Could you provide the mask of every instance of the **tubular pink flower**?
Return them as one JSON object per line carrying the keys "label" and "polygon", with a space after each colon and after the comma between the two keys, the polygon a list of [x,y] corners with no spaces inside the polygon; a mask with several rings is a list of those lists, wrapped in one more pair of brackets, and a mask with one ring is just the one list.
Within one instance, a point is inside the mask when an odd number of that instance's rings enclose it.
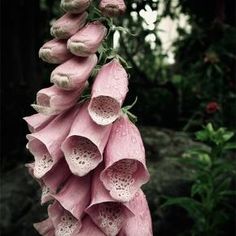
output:
{"label": "tubular pink flower", "polygon": [[28,116],[23,118],[27,123],[29,131],[33,133],[38,131],[42,129],[52,121],[55,117],[56,116],[48,116],[38,113],[36,114],[32,114],[34,115]]}
{"label": "tubular pink flower", "polygon": [[124,14],[126,10],[126,6],[124,0],[101,0],[99,6],[100,9],[103,15],[111,17],[118,16]]}
{"label": "tubular pink flower", "polygon": [[89,77],[94,67],[96,66],[97,62],[97,56],[94,54],[86,58],[81,58],[75,57],[69,60],[55,68],[51,74],[51,76],[50,81],[56,85],[59,88],[67,90],[71,90],[79,88],[84,85],[85,82]]}
{"label": "tubular pink flower", "polygon": [[31,134],[27,135],[29,142],[28,144],[29,150],[34,156],[35,160],[34,175],[36,178],[40,178],[44,176],[63,156],[63,154],[60,148],[61,144],[65,138],[68,134],[73,120],[78,111],[78,106],[77,106],[63,113],[57,117],[50,123],[44,128],[38,132]]}
{"label": "tubular pink flower", "polygon": [[24,165],[27,167],[27,168],[30,175],[37,181],[40,186],[42,191],[41,196],[41,205],[42,205],[49,201],[53,200],[53,198],[48,187],[46,186],[42,180],[43,179],[39,179],[35,178],[34,174],[33,171],[34,173],[34,168],[35,164],[33,163],[28,163]]}
{"label": "tubular pink flower", "polygon": [[114,58],[112,61],[102,67],[97,76],[93,85],[92,90],[92,97],[88,109],[89,113],[91,117],[97,124],[104,125],[110,124],[118,118],[120,114],[120,109],[122,105],[128,91],[128,78],[127,74],[125,70],[119,62]]}
{"label": "tubular pink flower", "polygon": [[83,13],[79,15],[71,14],[67,13],[60,18],[55,21],[52,26],[50,30],[51,35],[58,39],[67,39],[71,37],[73,35],[85,25],[88,14],[87,12],[83,12]]}
{"label": "tubular pink flower", "polygon": [[89,206],[86,211],[96,225],[108,236],[114,236],[118,234],[124,223],[128,218],[133,216],[132,204],[128,203],[127,204],[123,204],[119,202],[115,202],[115,200],[111,198],[108,191],[104,187],[99,177],[102,165],[96,169],[93,177],[92,188],[91,192],[92,196],[91,204]]}
{"label": "tubular pink flower", "polygon": [[91,4],[91,0],[61,0],[61,8],[68,12],[77,14],[82,12],[86,10],[90,5]]}
{"label": "tubular pink flower", "polygon": [[40,48],[39,53],[39,57],[44,61],[48,63],[56,64],[60,64],[66,61],[72,57],[72,54],[68,51],[66,41],[62,40],[54,39],[47,42]]}
{"label": "tubular pink flower", "polygon": [[82,218],[84,210],[89,204],[90,200],[90,176],[80,177],[72,175],[71,176],[67,181],[59,193],[53,195],[53,196],[60,204],[63,208],[72,214],[75,218],[79,220]]}
{"label": "tubular pink flower", "polygon": [[54,227],[52,222],[50,218],[47,218],[47,219],[40,222],[36,223],[33,224],[34,228],[37,230],[40,235],[47,236],[52,236],[56,235],[54,233]]}
{"label": "tubular pink flower", "polygon": [[106,236],[93,222],[89,216],[85,216],[82,222],[82,227],[80,233],[79,231],[79,236]]}
{"label": "tubular pink flower", "polygon": [[78,235],[81,228],[81,222],[76,219],[71,213],[67,211],[56,201],[53,204],[49,205],[48,209],[48,213],[49,217],[51,220],[55,229],[55,236],[76,236]]}
{"label": "tubular pink flower", "polygon": [[135,215],[136,216],[128,218],[118,236],[127,236],[131,235],[140,236],[153,236],[152,227],[152,223],[149,209],[147,201],[145,196],[143,192],[140,190],[141,191],[137,192],[132,202],[132,204],[136,207],[133,207]]}
{"label": "tubular pink flower", "polygon": [[139,132],[135,125],[130,121],[126,115],[123,115],[114,123],[111,132],[104,156],[105,162],[105,168],[102,172],[100,177],[106,189],[110,191],[111,196],[115,199],[119,201],[125,202],[130,201],[141,186],[149,180],[149,175],[148,171],[146,167],[145,156],[145,152],[142,140]]}
{"label": "tubular pink flower", "polygon": [[89,23],[69,39],[67,45],[68,49],[75,55],[83,57],[87,57],[92,54],[96,53],[107,33],[107,29],[106,28],[102,23],[98,21],[94,21]]}
{"label": "tubular pink flower", "polygon": [[42,89],[37,93],[36,100],[36,104],[31,105],[36,111],[45,115],[56,115],[62,112],[75,105],[75,104],[78,100],[86,85],[86,82],[80,84],[82,85],[77,89],[68,91],[58,88],[54,85],[50,87]]}
{"label": "tubular pink flower", "polygon": [[112,126],[100,126],[94,123],[91,119],[88,113],[87,108],[88,103],[85,103],[76,117],[72,125],[70,133],[62,145],[62,150],[64,153],[67,162],[72,173],[79,176],[84,176],[96,167],[102,160],[103,151],[107,142],[110,132]]}

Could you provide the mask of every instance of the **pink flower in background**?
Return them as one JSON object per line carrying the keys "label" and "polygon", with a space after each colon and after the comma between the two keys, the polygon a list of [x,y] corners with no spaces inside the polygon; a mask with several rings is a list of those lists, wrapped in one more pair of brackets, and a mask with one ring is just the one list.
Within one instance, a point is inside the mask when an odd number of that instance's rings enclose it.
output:
{"label": "pink flower in background", "polygon": [[111,196],[115,199],[119,201],[126,202],[131,200],[142,185],[146,183],[149,179],[149,174],[146,166],[145,157],[145,153],[143,143],[139,132],[135,125],[130,121],[126,115],[123,115],[113,124],[111,132],[108,143],[106,147],[104,158],[105,160],[105,168],[102,172],[100,177],[104,185],[110,192]]}
{"label": "pink flower in background", "polygon": [[97,63],[97,56],[94,54],[86,58],[81,58],[75,57],[58,66],[52,71],[50,81],[56,85],[59,88],[67,90],[72,90],[79,89],[84,86],[85,81],[86,82]]}
{"label": "pink flower in background", "polygon": [[216,102],[209,102],[206,107],[206,111],[208,114],[212,114],[219,110],[220,108],[219,104]]}
{"label": "pink flower in background", "polygon": [[71,37],[73,35],[85,25],[88,14],[87,12],[83,12],[83,13],[79,15],[71,14],[67,13],[60,18],[55,21],[52,26],[50,30],[51,35],[58,39],[67,39]]}
{"label": "pink flower in background", "polygon": [[97,52],[98,49],[101,44],[107,33],[107,29],[106,28],[103,24],[98,21],[94,21],[94,22],[89,23],[83,28],[75,34],[68,40],[68,44],[67,45],[69,50],[75,55],[83,57],[86,57]]}
{"label": "pink flower in background", "polygon": [[86,10],[90,5],[91,4],[91,0],[61,0],[61,8],[68,12],[77,14],[82,12]]}
{"label": "pink flower in background", "polygon": [[61,144],[65,138],[68,134],[71,126],[71,124],[75,117],[78,111],[78,107],[77,106],[62,114],[57,117],[44,128],[38,132],[27,135],[29,141],[28,146],[29,150],[34,156],[35,160],[34,175],[36,178],[40,178],[44,176],[63,156],[63,154],[60,148]]}
{"label": "pink flower in background", "polygon": [[47,42],[40,48],[39,53],[39,57],[44,61],[48,63],[57,64],[63,63],[72,57],[72,54],[68,51],[66,41],[64,40],[60,40],[54,39],[52,40]]}
{"label": "pink flower in background", "polygon": [[99,6],[100,9],[103,15],[111,17],[118,16],[124,14],[126,10],[126,6],[124,0],[101,0]]}
{"label": "pink flower in background", "polygon": [[117,119],[120,114],[120,110],[125,98],[128,91],[128,76],[125,70],[119,62],[118,60],[114,59],[112,61],[104,65],[99,72],[94,82],[92,89],[92,97],[88,109],[90,115],[94,122],[101,125],[107,125],[111,123]]}
{"label": "pink flower in background", "polygon": [[36,114],[32,114],[34,115],[28,116],[23,118],[27,123],[29,131],[32,133],[36,132],[40,130],[46,126],[51,121],[56,117],[54,116],[48,116],[38,113]]}
{"label": "pink flower in background", "polygon": [[32,104],[32,106],[36,111],[45,115],[55,115],[60,113],[75,105],[75,104],[78,100],[86,85],[86,82],[82,83],[81,82],[81,86],[78,89],[74,90],[67,91],[56,87],[55,85],[48,88],[41,89],[37,94],[36,100],[36,104]]}
{"label": "pink flower in background", "polygon": [[112,126],[100,126],[93,122],[90,117],[87,110],[87,102],[82,107],[80,111],[74,121],[71,128],[70,133],[63,143],[62,148],[67,162],[69,166],[72,173],[79,176],[83,176],[87,174],[97,166],[103,159],[103,151],[107,142],[110,132]]}

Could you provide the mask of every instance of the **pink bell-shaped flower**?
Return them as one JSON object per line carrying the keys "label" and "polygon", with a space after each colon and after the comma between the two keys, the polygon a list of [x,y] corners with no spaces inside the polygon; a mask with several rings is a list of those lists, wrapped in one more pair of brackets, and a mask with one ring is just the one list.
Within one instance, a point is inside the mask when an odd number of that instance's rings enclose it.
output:
{"label": "pink bell-shaped flower", "polygon": [[54,39],[47,42],[40,48],[39,53],[39,57],[44,61],[48,63],[56,64],[60,64],[66,61],[72,57],[72,54],[68,51],[66,42],[67,41]]}
{"label": "pink bell-shaped flower", "polygon": [[85,216],[82,222],[82,227],[79,233],[79,236],[106,236],[93,222],[89,216]]}
{"label": "pink bell-shaped flower", "polygon": [[146,183],[149,179],[149,174],[146,166],[145,157],[145,152],[142,140],[139,132],[135,125],[128,119],[127,115],[124,114],[113,124],[111,132],[104,156],[105,164],[105,168],[102,172],[100,177],[106,189],[110,191],[111,196],[115,199],[119,201],[126,202],[130,201],[141,186]]}
{"label": "pink bell-shaped flower", "polygon": [[84,177],[80,177],[72,175],[71,176],[67,181],[60,191],[59,193],[53,195],[54,198],[59,202],[62,207],[73,215],[76,219],[80,221],[84,213],[84,209],[89,205],[90,199],[90,176],[88,175]]}
{"label": "pink bell-shaped flower", "polygon": [[29,131],[33,133],[38,131],[42,129],[52,121],[55,117],[56,116],[48,116],[38,113],[36,114],[32,114],[34,115],[28,116],[23,118],[27,123]]}
{"label": "pink bell-shaped flower", "polygon": [[99,6],[99,7],[101,11],[104,16],[113,17],[118,16],[124,14],[126,10],[126,6],[124,0],[101,0]]}
{"label": "pink bell-shaped flower", "polygon": [[125,70],[119,62],[114,58],[112,61],[102,67],[97,76],[94,82],[92,89],[92,97],[88,109],[90,115],[94,122],[101,125],[107,125],[111,123],[116,120],[119,116],[121,107],[128,91],[128,76]]}
{"label": "pink bell-shaped flower", "polygon": [[56,201],[53,204],[49,205],[48,209],[48,213],[49,217],[51,220],[55,230],[55,236],[75,236],[79,235],[79,232],[81,228],[81,221],[77,220],[71,213],[66,210]]}
{"label": "pink bell-shaped flower", "polygon": [[110,132],[112,126],[102,126],[98,125],[92,121],[88,113],[87,108],[88,103],[85,103],[76,117],[72,125],[69,135],[63,143],[61,147],[64,153],[67,162],[72,173],[79,176],[84,176],[92,170],[102,161],[103,157],[103,151],[107,142]]}
{"label": "pink bell-shaped flower", "polygon": [[94,21],[89,23],[69,39],[67,45],[68,49],[75,55],[83,57],[87,57],[92,54],[96,53],[107,33],[107,29],[106,28],[103,24],[98,21]]}
{"label": "pink bell-shaped flower", "polygon": [[58,39],[67,39],[71,37],[73,35],[85,25],[88,14],[87,12],[83,12],[83,13],[79,15],[71,14],[67,13],[60,18],[55,21],[52,26],[50,30],[51,35]]}
{"label": "pink bell-shaped flower", "polygon": [[99,166],[94,173],[92,184],[92,188],[91,192],[92,196],[91,202],[89,206],[86,211],[96,225],[108,236],[116,236],[124,224],[124,223],[129,217],[133,217],[133,211],[132,207],[133,207],[132,203],[123,204],[112,199],[108,191],[104,187],[102,183],[99,178],[100,172],[103,166]]}
{"label": "pink bell-shaped flower", "polygon": [[61,4],[60,4],[62,9],[71,13],[77,14],[83,12],[90,6],[91,2],[91,0],[61,0]]}
{"label": "pink bell-shaped flower", "polygon": [[36,223],[34,223],[33,227],[37,230],[40,235],[47,236],[55,236],[54,232],[55,230],[51,219],[49,218],[46,219],[40,222]]}
{"label": "pink bell-shaped flower", "polygon": [[152,227],[152,223],[149,209],[147,201],[145,196],[141,189],[135,195],[134,199],[132,200],[132,204],[134,205],[133,209],[135,216],[127,219],[118,236],[129,236],[133,235],[138,236],[153,236]]}
{"label": "pink bell-shaped flower", "polygon": [[36,111],[45,115],[56,115],[62,112],[75,105],[75,104],[78,100],[86,85],[86,82],[82,83],[81,82],[81,86],[78,89],[74,90],[67,91],[59,88],[54,85],[50,87],[42,89],[37,93],[36,100],[36,104],[31,105]]}
{"label": "pink bell-shaped flower", "polygon": [[44,176],[63,156],[63,154],[60,148],[62,143],[68,134],[70,130],[71,124],[75,117],[78,111],[78,106],[77,106],[63,113],[57,117],[44,128],[38,132],[26,135],[29,141],[28,145],[29,151],[33,154],[35,159],[34,174],[35,178],[40,178]]}
{"label": "pink bell-shaped flower", "polygon": [[88,79],[94,67],[96,66],[97,62],[97,56],[94,54],[86,58],[81,58],[75,57],[58,66],[52,71],[50,81],[53,83],[59,88],[67,90],[72,90],[81,88],[81,86],[84,86],[85,81]]}

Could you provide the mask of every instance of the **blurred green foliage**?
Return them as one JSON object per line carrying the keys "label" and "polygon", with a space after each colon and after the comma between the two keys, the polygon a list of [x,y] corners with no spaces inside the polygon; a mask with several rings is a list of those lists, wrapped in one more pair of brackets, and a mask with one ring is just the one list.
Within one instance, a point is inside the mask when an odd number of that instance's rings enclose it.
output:
{"label": "blurred green foliage", "polygon": [[225,235],[225,226],[230,219],[234,218],[235,210],[230,202],[236,197],[236,192],[233,186],[233,181],[235,181],[236,175],[235,166],[236,168],[236,159],[227,157],[230,150],[236,150],[236,143],[230,141],[235,133],[228,131],[224,128],[214,129],[210,122],[204,129],[196,133],[196,139],[209,145],[210,149],[208,150],[201,148],[190,149],[177,161],[182,165],[188,167],[189,172],[193,174],[193,182],[191,188],[191,192],[190,196],[180,197],[166,197],[166,201],[162,207],[166,207],[172,205],[177,205],[185,209],[194,222],[192,228],[183,235],[190,235],[194,236],[203,235],[209,236],[218,235]]}

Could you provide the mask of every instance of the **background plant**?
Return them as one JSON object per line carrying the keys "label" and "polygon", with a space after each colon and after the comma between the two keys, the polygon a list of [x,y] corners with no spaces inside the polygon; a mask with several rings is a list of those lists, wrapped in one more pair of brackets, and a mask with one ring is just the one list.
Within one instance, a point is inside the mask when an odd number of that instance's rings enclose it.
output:
{"label": "background plant", "polygon": [[196,139],[206,144],[205,148],[193,149],[188,150],[178,161],[181,165],[185,165],[193,175],[191,190],[191,196],[187,197],[167,197],[167,199],[163,206],[177,205],[185,209],[193,220],[193,227],[184,234],[196,236],[199,235],[205,235],[209,236],[214,235],[225,235],[224,227],[228,221],[235,216],[235,211],[230,203],[236,195],[236,192],[234,188],[236,173],[235,169],[236,165],[236,161],[234,156],[229,155],[231,150],[236,150],[236,143],[230,141],[235,133],[226,130],[225,128],[214,129],[210,122],[204,129],[196,133]]}

